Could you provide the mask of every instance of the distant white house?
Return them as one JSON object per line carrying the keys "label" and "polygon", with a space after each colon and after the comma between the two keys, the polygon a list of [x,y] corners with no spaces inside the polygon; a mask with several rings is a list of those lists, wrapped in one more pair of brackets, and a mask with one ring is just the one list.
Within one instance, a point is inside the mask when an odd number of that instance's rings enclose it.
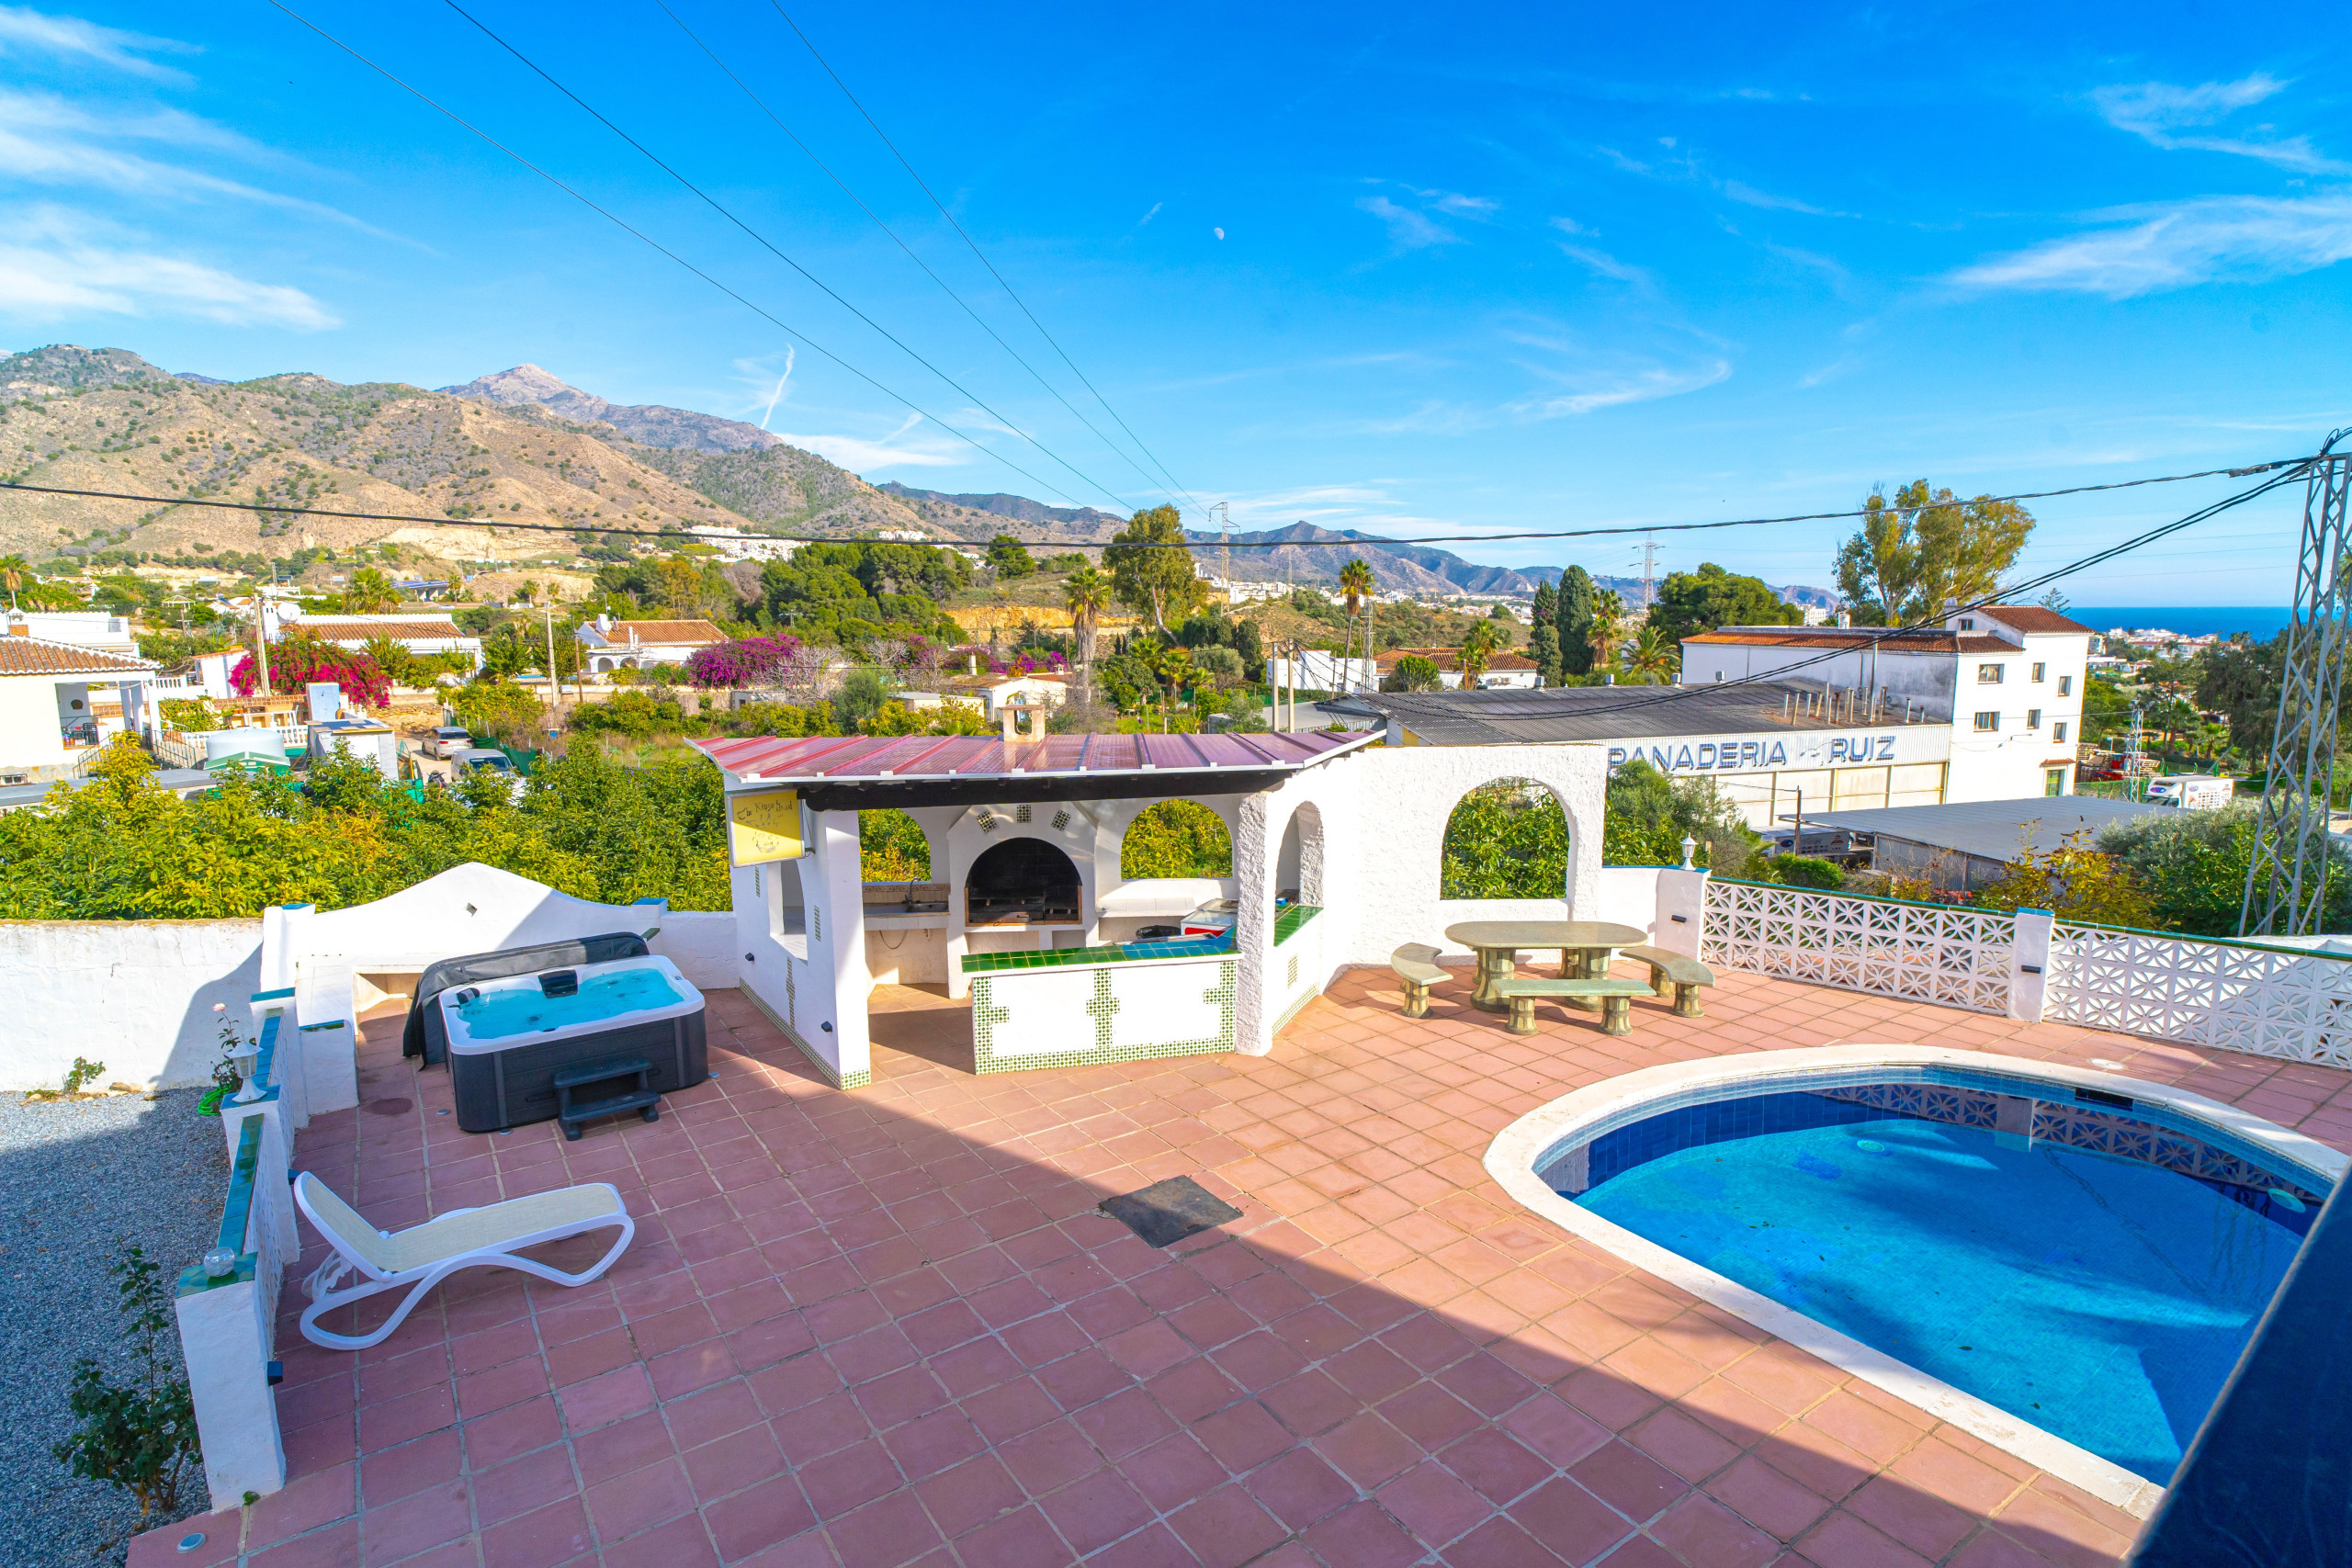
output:
{"label": "distant white house", "polygon": [[138,656],[138,646],[129,617],[102,611],[79,612],[14,611],[6,615],[9,633],[133,658]]}
{"label": "distant white house", "polygon": [[[1479,689],[1533,689],[1541,684],[1537,664],[1524,655],[1508,650],[1492,651],[1476,684]],[[1460,689],[1463,684],[1459,648],[1397,649],[1379,655],[1375,663],[1383,679],[1394,672],[1398,663],[1407,657],[1423,658],[1437,665],[1442,690]]]}
{"label": "distant white house", "polygon": [[157,668],[153,662],[111,651],[36,637],[19,617],[0,638],[0,784],[40,783],[70,775],[91,750],[128,728],[136,732],[143,723],[147,682]]}
{"label": "distant white house", "polygon": [[669,664],[681,664],[695,651],[729,641],[727,635],[707,619],[625,621],[601,615],[577,628],[576,637],[583,647],[585,667],[591,674],[605,674],[621,668],[642,669]]}
{"label": "distant white house", "polygon": [[290,607],[273,609],[264,616],[270,641],[279,640],[294,629],[352,651],[363,650],[370,641],[388,640],[418,656],[457,653],[466,656],[477,671],[484,663],[481,639],[464,634],[447,612],[359,615],[311,615]]}
{"label": "distant white house", "polygon": [[1310,649],[1300,652],[1294,682],[1291,659],[1283,655],[1268,659],[1268,678],[1277,687],[1288,688],[1294,685],[1300,691],[1352,692],[1376,689],[1380,674],[1375,660],[1346,657],[1326,650]]}
{"label": "distant white house", "polygon": [[787,560],[800,546],[798,541],[747,533],[741,529],[727,525],[706,525],[695,529],[695,538],[714,547],[723,560]]}

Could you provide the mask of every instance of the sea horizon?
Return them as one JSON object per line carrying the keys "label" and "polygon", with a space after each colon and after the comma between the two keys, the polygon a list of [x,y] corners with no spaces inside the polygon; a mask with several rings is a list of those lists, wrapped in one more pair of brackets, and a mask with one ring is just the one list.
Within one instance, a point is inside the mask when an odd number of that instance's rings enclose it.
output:
{"label": "sea horizon", "polygon": [[2071,605],[2064,614],[2102,635],[2117,628],[2169,630],[2186,636],[2219,635],[2226,638],[2243,631],[2258,642],[2267,641],[2289,625],[2294,612],[2288,606],[2115,606]]}

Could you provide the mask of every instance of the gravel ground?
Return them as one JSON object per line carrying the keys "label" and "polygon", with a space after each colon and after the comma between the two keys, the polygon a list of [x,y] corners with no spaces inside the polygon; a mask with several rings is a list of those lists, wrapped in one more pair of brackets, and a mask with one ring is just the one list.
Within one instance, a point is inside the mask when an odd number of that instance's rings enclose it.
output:
{"label": "gravel ground", "polygon": [[[201,1090],[171,1091],[152,1101],[132,1094],[67,1104],[28,1103],[17,1094],[0,1095],[0,1467],[17,1503],[0,1510],[0,1568],[85,1565],[137,1519],[129,1493],[69,1475],[50,1452],[71,1425],[65,1403],[74,1360],[85,1355],[119,1355],[120,1316],[109,1265],[123,1243],[135,1240],[171,1279],[198,1258],[217,1235],[229,1164],[218,1120],[194,1113]],[[200,1474],[183,1489],[189,1514],[208,1506]],[[122,1562],[119,1546],[105,1560]]]}

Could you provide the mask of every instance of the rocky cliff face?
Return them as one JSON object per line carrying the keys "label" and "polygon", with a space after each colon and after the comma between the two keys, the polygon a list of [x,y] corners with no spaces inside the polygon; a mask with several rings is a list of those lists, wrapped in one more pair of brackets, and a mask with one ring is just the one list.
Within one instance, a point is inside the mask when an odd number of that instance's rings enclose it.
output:
{"label": "rocky cliff face", "polygon": [[746,423],[662,405],[621,405],[569,385],[537,365],[526,364],[440,390],[447,394],[507,407],[534,404],[561,418],[582,423],[605,423],[630,439],[654,447],[717,453],[765,449],[784,445],[777,437]]}

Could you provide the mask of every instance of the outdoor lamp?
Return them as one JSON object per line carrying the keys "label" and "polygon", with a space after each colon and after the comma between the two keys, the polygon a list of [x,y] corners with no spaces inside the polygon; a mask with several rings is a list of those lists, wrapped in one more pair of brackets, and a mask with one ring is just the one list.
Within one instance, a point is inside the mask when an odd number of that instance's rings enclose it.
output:
{"label": "outdoor lamp", "polygon": [[263,1091],[253,1075],[258,1054],[257,1042],[241,1041],[226,1054],[228,1061],[242,1081],[238,1093],[232,1098],[232,1104],[249,1104],[259,1099]]}
{"label": "outdoor lamp", "polygon": [[239,1255],[232,1249],[224,1246],[215,1246],[202,1255],[201,1265],[207,1279],[219,1280],[229,1278],[235,1272]]}
{"label": "outdoor lamp", "polygon": [[1682,853],[1681,869],[1694,869],[1694,856],[1697,841],[1694,837],[1686,836],[1681,840],[1680,846]]}

